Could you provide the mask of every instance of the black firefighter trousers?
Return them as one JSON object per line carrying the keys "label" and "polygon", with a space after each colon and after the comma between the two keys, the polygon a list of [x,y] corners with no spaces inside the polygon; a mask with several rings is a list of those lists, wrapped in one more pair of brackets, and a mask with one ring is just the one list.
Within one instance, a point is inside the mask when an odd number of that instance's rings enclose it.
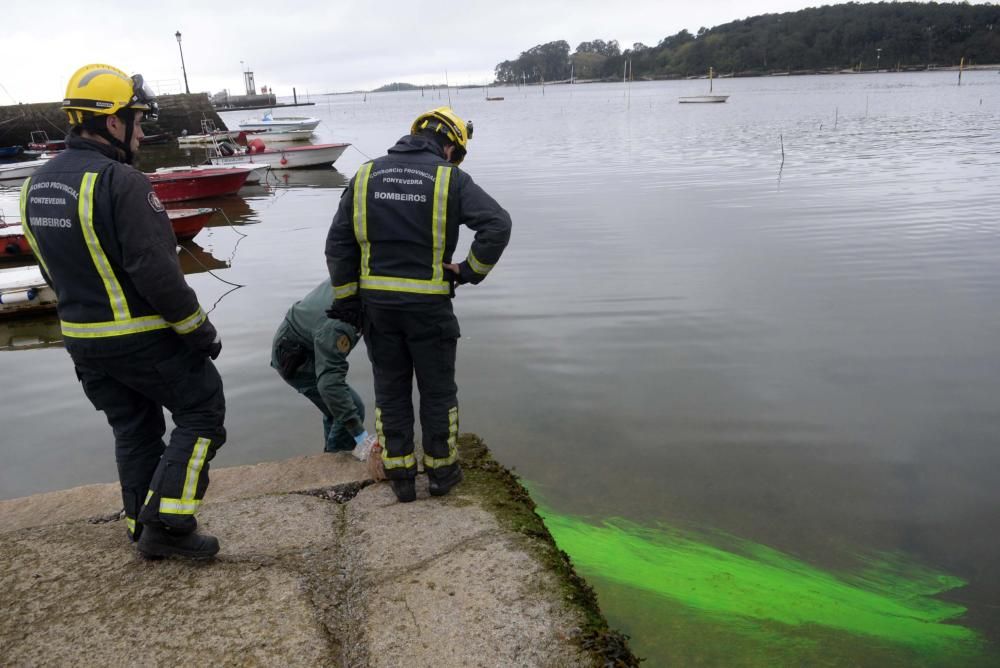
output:
{"label": "black firefighter trousers", "polygon": [[[195,515],[209,483],[209,463],[226,439],[224,426],[225,402],[221,377],[211,360],[195,352],[178,338],[166,338],[140,350],[117,356],[93,356],[70,351],[84,391],[97,410],[104,412],[114,434],[117,464],[129,534],[138,540],[142,524],[154,524],[181,534],[194,531],[197,525]],[[167,446],[163,441],[165,431],[164,408],[170,411],[175,426]]]}
{"label": "black firefighter trousers", "polygon": [[425,472],[434,479],[445,479],[459,466],[456,445],[458,430],[457,386],[455,382],[455,359],[460,330],[450,300],[413,310],[365,304],[364,338],[373,369],[376,404],[376,430],[383,449],[383,463],[389,479],[413,478],[418,471],[414,452],[414,414],[412,400],[412,381],[415,373],[419,392]]}

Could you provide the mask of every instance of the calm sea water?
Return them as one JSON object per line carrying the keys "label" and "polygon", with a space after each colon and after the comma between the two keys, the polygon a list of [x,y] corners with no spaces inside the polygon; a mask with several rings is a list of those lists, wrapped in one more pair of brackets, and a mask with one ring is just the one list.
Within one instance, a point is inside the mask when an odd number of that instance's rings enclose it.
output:
{"label": "calm sea water", "polygon": [[[515,227],[510,247],[485,284],[460,288],[456,306],[463,330],[458,366],[462,428],[485,437],[498,459],[525,477],[549,514],[556,534],[597,589],[606,613],[651,665],[988,665],[1000,636],[1000,484],[1000,309],[1000,175],[1000,75],[967,71],[959,88],[956,72],[716,80],[715,92],[732,95],[724,105],[679,105],[676,97],[707,92],[704,81],[491,89],[503,102],[486,102],[483,90],[452,91],[451,103],[477,127],[465,169],[511,212]],[[416,112],[448,102],[447,95],[410,93],[316,97],[317,106],[296,111],[322,117],[318,139],[353,143],[334,170],[299,172],[218,202],[234,224],[207,228],[181,260],[224,340],[221,368],[229,402],[228,441],[215,463],[228,466],[318,452],[322,446],[319,416],[268,368],[270,339],[286,308],[324,276],[323,241],[347,177],[402,136]],[[0,351],[5,383],[0,499],[116,479],[109,429],[83,396],[63,349]],[[711,595],[683,596],[696,588],[669,555],[692,554],[689,542],[714,548],[697,559]],[[14,336],[58,335],[51,320],[0,323],[0,345]],[[352,383],[371,404],[371,373],[363,353],[355,355]],[[147,152],[147,167],[202,158],[174,149]],[[862,629],[835,620],[820,609],[842,605],[845,617],[874,615]],[[768,570],[762,590],[743,586],[742,568]],[[808,602],[828,579],[854,589]],[[16,193],[0,190],[0,211],[16,219]],[[918,625],[897,633],[901,618]],[[861,612],[843,602],[857,595]]]}

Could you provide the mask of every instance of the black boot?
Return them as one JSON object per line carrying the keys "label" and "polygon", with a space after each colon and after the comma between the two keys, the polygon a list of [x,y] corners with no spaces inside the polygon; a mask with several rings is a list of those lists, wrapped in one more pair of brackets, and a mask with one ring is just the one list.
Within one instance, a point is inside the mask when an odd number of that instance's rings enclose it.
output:
{"label": "black boot", "polygon": [[155,525],[145,525],[142,530],[137,546],[138,552],[147,558],[161,558],[175,556],[197,560],[208,559],[216,555],[219,550],[219,541],[212,535],[193,533],[181,535],[173,534]]}
{"label": "black boot", "polygon": [[412,502],[416,499],[415,482],[414,478],[405,478],[403,479],[391,479],[391,485],[398,501],[402,503]]}
{"label": "black boot", "polygon": [[460,466],[456,463],[451,471],[443,476],[437,477],[429,473],[429,491],[432,496],[442,496],[447,494],[452,488],[463,480],[463,475]]}

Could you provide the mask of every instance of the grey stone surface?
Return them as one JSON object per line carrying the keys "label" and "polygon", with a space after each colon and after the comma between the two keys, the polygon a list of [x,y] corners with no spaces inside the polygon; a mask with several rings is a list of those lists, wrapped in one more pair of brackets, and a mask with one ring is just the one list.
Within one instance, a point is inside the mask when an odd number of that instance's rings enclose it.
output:
{"label": "grey stone surface", "polygon": [[217,471],[199,519],[204,529],[219,536],[223,547],[217,559],[203,563],[139,560],[120,521],[89,522],[82,517],[113,514],[119,506],[115,486],[97,485],[0,503],[0,666],[100,666],[582,666],[596,663],[577,643],[583,612],[567,603],[557,575],[546,568],[523,536],[507,529],[485,508],[473,483],[466,482],[444,498],[429,497],[421,476],[416,503],[397,504],[387,483],[366,486],[345,504],[294,492],[363,480],[365,467],[345,455],[319,455],[284,462]]}

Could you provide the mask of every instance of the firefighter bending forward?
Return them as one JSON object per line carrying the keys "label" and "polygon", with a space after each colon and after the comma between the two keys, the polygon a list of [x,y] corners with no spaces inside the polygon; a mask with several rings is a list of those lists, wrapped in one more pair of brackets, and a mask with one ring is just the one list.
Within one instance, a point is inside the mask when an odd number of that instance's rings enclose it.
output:
{"label": "firefighter bending forward", "polygon": [[[209,558],[219,551],[217,538],[196,532],[195,514],[208,486],[209,462],[225,441],[225,403],[221,378],[212,362],[221,350],[221,341],[179,268],[172,225],[146,177],[130,165],[143,135],[139,122],[145,117],[156,118],[157,102],[140,75],[131,76],[109,65],[95,64],[80,68],[70,80],[62,106],[71,124],[66,150],[47,162],[22,186],[20,204],[24,229],[47,281],[57,294],[62,334],[85,394],[97,409],[104,412],[115,436],[116,456],[128,533],[143,556]],[[164,406],[171,412],[176,427],[165,446]]]}
{"label": "firefighter bending forward", "polygon": [[[459,424],[455,364],[459,326],[451,304],[455,284],[480,283],[498,261],[509,240],[511,221],[506,211],[458,167],[466,155],[473,128],[446,106],[420,115],[406,134],[382,157],[362,165],[344,193],[328,234],[326,254],[333,285],[336,311],[363,308],[363,332],[374,374],[376,406],[375,426],[383,449],[383,465],[399,502],[415,500],[414,413],[412,403],[412,380],[415,372],[419,391],[424,457],[431,495],[442,496],[463,479],[456,446]],[[467,259],[455,265],[452,260],[461,224],[476,232]]]}

